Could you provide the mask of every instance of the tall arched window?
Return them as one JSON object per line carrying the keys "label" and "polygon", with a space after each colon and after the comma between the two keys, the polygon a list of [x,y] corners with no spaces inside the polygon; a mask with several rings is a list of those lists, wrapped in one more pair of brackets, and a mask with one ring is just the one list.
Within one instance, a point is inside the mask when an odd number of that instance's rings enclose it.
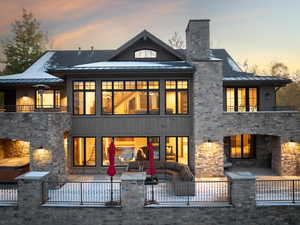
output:
{"label": "tall arched window", "polygon": [[135,58],[139,59],[142,58],[156,58],[157,56],[157,52],[153,50],[147,49],[141,49],[143,50],[139,50],[135,51]]}

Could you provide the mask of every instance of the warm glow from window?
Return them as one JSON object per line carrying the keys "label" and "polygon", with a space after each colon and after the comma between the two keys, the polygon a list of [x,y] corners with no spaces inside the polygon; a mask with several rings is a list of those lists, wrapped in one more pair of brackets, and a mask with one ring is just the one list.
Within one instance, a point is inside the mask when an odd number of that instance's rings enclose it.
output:
{"label": "warm glow from window", "polygon": [[188,81],[186,80],[167,80],[165,84],[166,92],[166,114],[188,114]]}
{"label": "warm glow from window", "polygon": [[102,114],[117,114],[121,115],[132,114],[159,114],[159,81],[102,81]]}
{"label": "warm glow from window", "polygon": [[36,93],[36,108],[59,108],[60,106],[60,91],[58,90],[37,90]]}
{"label": "warm glow from window", "polygon": [[74,166],[95,166],[96,164],[96,138],[92,137],[74,137],[73,140],[73,153],[74,163],[73,161]]}
{"label": "warm glow from window", "polygon": [[77,81],[73,83],[73,110],[75,115],[92,115],[96,113],[95,104],[95,82],[93,81]]}
{"label": "warm glow from window", "polygon": [[234,88],[226,88],[226,102],[227,112],[234,112],[235,110],[235,101]]}
{"label": "warm glow from window", "polygon": [[255,136],[249,134],[245,134],[243,135],[239,135],[231,136],[230,141],[231,141],[230,154],[230,158],[252,158],[254,155],[254,148]]}
{"label": "warm glow from window", "polygon": [[157,137],[113,137],[115,138],[109,137],[102,137],[102,161],[103,165],[109,165],[109,161],[108,152],[109,146],[113,139],[116,149],[115,164],[120,166],[129,164],[127,162],[148,160],[149,156],[147,146],[148,141],[151,141],[154,148],[154,158],[159,160],[159,138]]}
{"label": "warm glow from window", "polygon": [[157,56],[157,52],[152,50],[147,49],[143,49],[141,50],[135,51],[135,58],[156,58]]}
{"label": "warm glow from window", "polygon": [[166,161],[177,162],[183,164],[188,164],[188,148],[189,150],[188,143],[188,137],[167,137],[166,140],[166,146],[165,153]]}
{"label": "warm glow from window", "polygon": [[256,88],[226,88],[226,111],[228,112],[232,112],[236,111],[241,112],[249,111],[253,112],[258,110],[258,89]]}

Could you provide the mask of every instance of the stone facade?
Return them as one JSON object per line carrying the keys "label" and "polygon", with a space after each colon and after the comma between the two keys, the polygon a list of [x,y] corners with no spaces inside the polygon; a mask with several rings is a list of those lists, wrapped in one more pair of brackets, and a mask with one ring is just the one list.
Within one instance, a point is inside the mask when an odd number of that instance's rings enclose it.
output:
{"label": "stone facade", "polygon": [[64,134],[71,130],[71,119],[69,113],[48,113],[45,112],[41,113],[1,113],[0,116],[1,125],[0,138],[7,139],[14,139],[29,142],[30,144],[30,170],[47,170],[59,177],[63,178],[66,173],[66,164],[64,148]]}

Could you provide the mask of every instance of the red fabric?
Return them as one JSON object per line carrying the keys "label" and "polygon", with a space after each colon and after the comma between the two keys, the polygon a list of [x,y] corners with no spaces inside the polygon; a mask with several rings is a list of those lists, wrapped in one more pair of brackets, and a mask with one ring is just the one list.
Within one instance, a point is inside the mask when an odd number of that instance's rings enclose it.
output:
{"label": "red fabric", "polygon": [[116,174],[115,163],[115,154],[116,148],[113,142],[111,142],[111,143],[108,150],[109,158],[109,167],[107,171],[107,174],[110,176],[114,176]]}
{"label": "red fabric", "polygon": [[151,142],[148,142],[147,149],[149,153],[149,167],[147,171],[147,174],[152,175],[156,173],[156,171],[154,167],[154,150],[153,146]]}

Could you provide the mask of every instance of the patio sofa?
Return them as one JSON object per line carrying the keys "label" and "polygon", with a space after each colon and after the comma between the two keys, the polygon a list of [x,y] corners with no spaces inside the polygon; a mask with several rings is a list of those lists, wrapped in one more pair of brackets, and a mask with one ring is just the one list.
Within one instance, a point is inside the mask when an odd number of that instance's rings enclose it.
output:
{"label": "patio sofa", "polygon": [[[156,170],[158,178],[168,178],[170,177],[174,192],[175,195],[180,196],[186,196],[195,195],[195,183],[194,176],[189,167],[186,165],[174,162],[156,161],[154,161],[154,166]],[[127,171],[130,172],[145,171],[148,169],[149,163],[148,161],[136,161],[134,162],[130,162],[127,167]]]}

